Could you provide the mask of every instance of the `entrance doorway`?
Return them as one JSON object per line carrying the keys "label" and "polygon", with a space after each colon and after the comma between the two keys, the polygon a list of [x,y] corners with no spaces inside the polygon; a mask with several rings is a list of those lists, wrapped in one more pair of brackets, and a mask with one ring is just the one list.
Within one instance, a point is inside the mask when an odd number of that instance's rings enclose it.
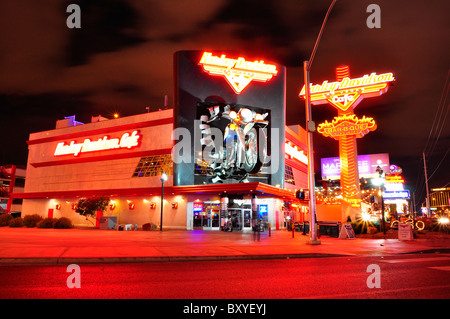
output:
{"label": "entrance doorway", "polygon": [[231,222],[233,227],[233,231],[242,231],[251,230],[251,209],[233,208],[229,208],[228,211],[228,217]]}
{"label": "entrance doorway", "polygon": [[208,230],[214,230],[219,229],[219,224],[220,204],[213,202],[203,202],[202,205],[197,205],[199,209],[195,209],[193,213],[193,228],[199,230],[203,229]]}

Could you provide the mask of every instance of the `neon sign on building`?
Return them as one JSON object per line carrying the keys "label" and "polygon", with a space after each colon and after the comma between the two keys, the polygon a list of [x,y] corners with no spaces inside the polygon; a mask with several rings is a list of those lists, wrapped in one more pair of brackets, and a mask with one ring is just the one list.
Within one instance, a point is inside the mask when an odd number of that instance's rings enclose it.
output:
{"label": "neon sign on building", "polygon": [[[324,81],[322,84],[310,85],[311,103],[314,105],[329,103],[336,107],[339,111],[347,111],[351,106],[355,108],[363,98],[378,96],[386,92],[388,88],[389,83],[395,80],[395,79],[392,73],[386,73],[378,75],[375,73],[358,78],[352,79],[347,76],[343,77],[340,81],[332,82]],[[303,86],[299,96],[305,96],[305,86]]]}
{"label": "neon sign on building", "polygon": [[363,137],[367,133],[376,129],[376,124],[373,118],[364,116],[360,120],[355,114],[345,115],[336,117],[330,122],[326,121],[318,125],[318,132],[327,137],[332,137],[338,139],[343,136],[353,135],[359,138]]}
{"label": "neon sign on building", "polygon": [[[339,141],[340,167],[341,190],[342,196],[342,216],[343,220],[350,216],[353,220],[362,213],[360,208],[361,197],[359,185],[359,179],[356,138],[360,138],[369,132],[376,129],[376,124],[373,118],[368,117],[358,118],[354,113],[354,108],[365,98],[379,96],[387,92],[389,86],[395,79],[392,73],[375,74],[375,72],[358,78],[351,78],[348,65],[336,68],[336,77],[337,81],[332,82],[324,81],[322,84],[310,85],[310,94],[311,104],[316,105],[329,103],[338,110],[338,116],[334,118],[331,122],[326,121],[318,126],[318,132],[327,137],[331,137]],[[305,98],[306,88],[304,85],[299,95]]]}
{"label": "neon sign on building", "polygon": [[216,56],[209,52],[204,52],[200,61],[199,64],[203,66],[204,71],[212,75],[225,77],[225,78],[236,94],[240,94],[248,85],[251,81],[268,82],[273,76],[277,75],[278,71],[275,65],[267,64],[262,60],[256,61],[248,61],[241,57],[236,58],[238,59],[231,58],[227,58],[226,55]]}
{"label": "neon sign on building", "polygon": [[106,136],[95,141],[91,141],[90,139],[86,139],[81,143],[77,143],[76,141],[72,141],[67,143],[63,142],[58,143],[53,156],[72,155],[77,156],[81,153],[94,152],[106,150],[123,149],[130,149],[139,146],[139,143],[141,136],[138,131],[134,131],[131,133],[125,133],[119,138],[110,138]]}
{"label": "neon sign on building", "polygon": [[285,154],[286,154],[290,157],[299,161],[307,165],[308,165],[308,158],[304,151],[299,149],[298,147],[287,142],[285,144]]}

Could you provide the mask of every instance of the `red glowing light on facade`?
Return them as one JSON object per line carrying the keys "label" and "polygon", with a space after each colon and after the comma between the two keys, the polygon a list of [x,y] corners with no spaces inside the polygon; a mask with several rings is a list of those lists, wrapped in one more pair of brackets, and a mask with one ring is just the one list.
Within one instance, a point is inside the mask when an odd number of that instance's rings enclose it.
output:
{"label": "red glowing light on facade", "polygon": [[248,85],[251,81],[268,82],[273,76],[277,75],[278,71],[275,65],[267,64],[262,60],[256,61],[248,61],[242,57],[238,57],[237,59],[227,58],[224,54],[220,56],[214,56],[209,52],[204,52],[200,61],[199,64],[203,66],[204,71],[212,75],[225,77],[225,78],[236,94],[240,94]]}

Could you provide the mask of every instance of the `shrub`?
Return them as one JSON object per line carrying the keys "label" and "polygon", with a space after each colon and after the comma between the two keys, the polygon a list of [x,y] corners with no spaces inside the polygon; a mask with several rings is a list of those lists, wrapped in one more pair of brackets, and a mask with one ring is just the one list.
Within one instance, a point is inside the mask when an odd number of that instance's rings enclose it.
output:
{"label": "shrub", "polygon": [[83,216],[89,217],[93,217],[96,215],[97,211],[103,211],[108,207],[109,201],[109,197],[93,197],[89,198],[81,198],[78,202],[76,212],[77,213]]}
{"label": "shrub", "polygon": [[57,218],[45,218],[38,222],[36,226],[39,228],[53,228],[55,224],[58,220]]}
{"label": "shrub", "polygon": [[10,222],[13,218],[10,214],[1,214],[0,217],[0,227],[8,226]]}
{"label": "shrub", "polygon": [[66,229],[71,228],[73,227],[72,223],[70,219],[66,217],[61,217],[54,223],[53,227],[56,229]]}
{"label": "shrub", "polygon": [[23,218],[23,222],[24,226],[29,227],[27,228],[36,227],[37,223],[41,221],[42,219],[42,217],[40,215],[36,214],[31,214],[33,215],[28,215]]}
{"label": "shrub", "polygon": [[19,217],[17,217],[12,219],[11,219],[9,223],[9,227],[20,227],[24,226],[23,222],[23,218]]}
{"label": "shrub", "polygon": [[157,230],[158,226],[156,224],[152,223],[145,223],[147,224],[143,224],[143,229],[144,231],[148,231]]}

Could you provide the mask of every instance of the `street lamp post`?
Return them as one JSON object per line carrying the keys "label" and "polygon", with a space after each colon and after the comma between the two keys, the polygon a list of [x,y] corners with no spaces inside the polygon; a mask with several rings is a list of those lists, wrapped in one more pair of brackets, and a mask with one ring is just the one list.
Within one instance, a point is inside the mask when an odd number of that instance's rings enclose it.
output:
{"label": "street lamp post", "polygon": [[163,218],[164,200],[164,183],[167,179],[167,177],[166,173],[163,172],[160,179],[162,184],[161,195],[161,206],[160,227],[160,231],[164,230],[163,229]]}
{"label": "street lamp post", "polygon": [[313,145],[313,133],[315,130],[315,124],[312,120],[311,111],[310,84],[309,73],[319,43],[327,20],[331,10],[337,0],[333,0],[327,12],[323,22],[311,55],[310,59],[303,62],[304,70],[305,91],[306,105],[306,120],[308,155],[308,184],[310,191],[309,211],[310,213],[310,240],[306,243],[316,245],[321,244],[321,241],[317,239],[316,222],[316,204],[315,191],[314,168]]}
{"label": "street lamp post", "polygon": [[386,232],[385,223],[384,204],[383,193],[384,178],[382,177],[383,171],[380,166],[377,166],[376,171],[379,175],[379,193],[381,202],[381,206],[382,224],[383,233],[385,236]]}
{"label": "street lamp post", "polygon": [[315,186],[314,166],[313,149],[313,133],[315,130],[315,125],[312,120],[311,111],[310,88],[309,73],[309,65],[308,61],[304,61],[304,74],[305,82],[306,112],[307,139],[308,167],[308,183],[310,195],[309,202],[310,224],[310,240],[306,243],[316,245],[321,243],[321,241],[317,239],[316,224],[316,209]]}

